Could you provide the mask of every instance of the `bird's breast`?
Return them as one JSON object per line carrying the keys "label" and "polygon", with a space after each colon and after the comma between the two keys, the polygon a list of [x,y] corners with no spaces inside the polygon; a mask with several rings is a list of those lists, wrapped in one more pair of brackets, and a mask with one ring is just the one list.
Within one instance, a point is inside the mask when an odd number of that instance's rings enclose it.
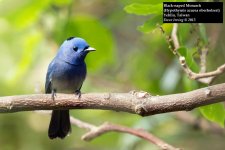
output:
{"label": "bird's breast", "polygon": [[65,62],[61,62],[60,64],[56,65],[57,66],[52,73],[52,86],[57,92],[68,93],[73,93],[77,90],[79,90],[82,85],[84,80],[85,80],[86,74],[86,67],[85,63],[84,63],[80,65],[72,65]]}

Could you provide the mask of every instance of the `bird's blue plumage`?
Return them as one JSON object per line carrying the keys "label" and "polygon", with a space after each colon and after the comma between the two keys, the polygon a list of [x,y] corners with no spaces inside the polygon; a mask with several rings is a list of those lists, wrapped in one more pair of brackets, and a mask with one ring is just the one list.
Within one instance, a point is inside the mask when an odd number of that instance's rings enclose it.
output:
{"label": "bird's blue plumage", "polygon": [[[84,61],[85,57],[90,51],[94,51],[96,49],[91,48],[84,39],[78,38],[70,37],[61,45],[57,54],[55,58],[51,62],[48,67],[46,78],[45,89],[46,93],[58,92],[63,93],[79,93],[86,76],[86,65]],[[71,130],[70,122],[69,117],[69,110],[54,110],[52,114],[51,120],[50,122],[48,134],[51,139],[58,137],[63,139]]]}

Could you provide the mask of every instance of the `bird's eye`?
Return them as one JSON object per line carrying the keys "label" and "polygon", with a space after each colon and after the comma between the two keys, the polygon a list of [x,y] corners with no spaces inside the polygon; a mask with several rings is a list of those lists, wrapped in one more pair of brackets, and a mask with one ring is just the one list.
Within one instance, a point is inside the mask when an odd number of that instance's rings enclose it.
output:
{"label": "bird's eye", "polygon": [[73,51],[74,49],[75,53],[78,49],[78,47],[73,47]]}
{"label": "bird's eye", "polygon": [[89,48],[89,46],[87,46],[83,49],[85,50]]}

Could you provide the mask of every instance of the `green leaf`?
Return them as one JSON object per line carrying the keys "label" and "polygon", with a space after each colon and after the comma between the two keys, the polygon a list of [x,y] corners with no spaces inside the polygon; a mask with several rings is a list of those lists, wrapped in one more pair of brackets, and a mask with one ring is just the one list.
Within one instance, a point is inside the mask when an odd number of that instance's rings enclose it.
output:
{"label": "green leaf", "polygon": [[199,23],[200,36],[202,40],[204,43],[205,44],[209,43],[208,42],[208,37],[207,37],[205,25],[201,23]]}
{"label": "green leaf", "polygon": [[190,39],[190,35],[191,25],[187,23],[182,23],[180,24],[179,25],[179,29],[177,30],[179,30],[177,34],[178,34],[178,39],[180,43],[181,46],[185,46],[187,43],[186,42]]}
{"label": "green leaf", "polygon": [[187,48],[185,47],[181,47],[176,50],[182,55],[182,56],[187,57]]}
{"label": "green leaf", "polygon": [[156,14],[162,14],[163,4],[161,3],[156,5],[146,4],[134,3],[132,4],[131,4],[125,7],[124,9],[127,13],[139,15],[143,15]]}
{"label": "green leaf", "polygon": [[160,24],[161,26],[162,22],[162,15],[159,15],[155,16],[146,21],[144,24],[138,27],[138,30],[145,33],[150,32],[158,26],[155,25]]}
{"label": "green leaf", "polygon": [[193,58],[193,54],[195,53],[195,49],[188,49],[185,47],[181,47],[178,49],[177,50],[183,57],[184,55],[187,64],[190,68],[190,69],[194,71],[198,71],[199,69],[199,67],[195,60]]}
{"label": "green leaf", "polygon": [[204,106],[199,108],[200,110],[200,111],[205,118],[213,122],[219,123],[218,124],[222,127],[224,127],[225,114],[224,111],[224,105],[221,103],[217,103],[215,104]]}
{"label": "green leaf", "polygon": [[194,59],[194,55],[196,54],[197,49],[195,48],[189,48],[187,52],[187,61],[188,65],[192,71],[197,72],[198,72],[200,68],[198,64]]}

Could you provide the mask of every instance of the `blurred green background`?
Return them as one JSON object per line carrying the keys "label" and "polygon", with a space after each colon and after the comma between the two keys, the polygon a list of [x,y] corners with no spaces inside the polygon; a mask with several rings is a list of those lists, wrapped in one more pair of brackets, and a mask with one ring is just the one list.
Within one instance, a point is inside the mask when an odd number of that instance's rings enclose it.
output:
{"label": "blurred green background", "polygon": [[[40,93],[44,93],[45,74],[49,63],[55,55],[59,46],[67,37],[76,36],[84,38],[91,46],[97,48],[96,52],[89,55],[86,59],[88,70],[88,75],[81,92],[127,92],[136,89],[150,92],[154,95],[161,95],[188,91],[205,86],[193,81],[189,80],[183,73],[178,63],[178,61],[169,50],[164,37],[157,28],[151,33],[142,33],[135,28],[140,25],[149,17],[127,14],[123,8],[133,2],[147,3],[149,0],[119,0],[115,1],[97,0],[41,0],[0,0],[0,96]],[[45,149],[64,150],[112,150],[116,149],[121,150],[141,150],[158,149],[155,146],[145,141],[130,135],[115,133],[108,133],[90,142],[84,142],[80,138],[85,131],[74,126],[72,134],[64,140],[49,140],[47,136],[47,132],[50,116],[31,112],[21,112],[9,114],[0,114],[0,150],[47,150]],[[213,149],[218,150],[224,149],[225,145],[225,138],[223,133],[219,134],[214,132],[209,132],[194,128],[195,126],[182,121],[174,114],[162,114],[143,118],[136,115],[119,112],[92,110],[72,110],[71,114],[80,119],[98,125],[106,121],[120,124],[136,128],[143,128],[153,133],[169,143],[178,147],[186,149],[195,150],[202,149],[209,150]],[[209,56],[207,62],[208,70],[212,70],[224,63],[225,53],[225,31],[224,24],[205,24],[206,34],[209,40]],[[196,30],[196,24],[181,24],[179,29],[179,38],[181,45],[187,47],[193,51],[197,51],[196,42],[199,33]],[[199,118],[202,117],[198,110],[194,110],[189,115]],[[172,27],[170,23],[163,26],[169,34]],[[223,74],[214,83],[220,83],[225,82]],[[198,57],[193,53],[193,58]]]}

